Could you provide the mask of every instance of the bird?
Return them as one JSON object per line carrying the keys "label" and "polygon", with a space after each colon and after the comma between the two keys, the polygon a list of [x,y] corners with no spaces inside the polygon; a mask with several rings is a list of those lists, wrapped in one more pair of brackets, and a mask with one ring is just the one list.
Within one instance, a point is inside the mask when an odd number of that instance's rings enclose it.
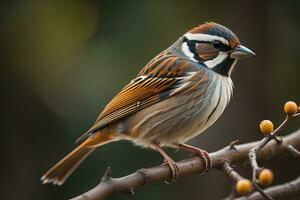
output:
{"label": "bird", "polygon": [[42,184],[51,183],[55,185],[62,185],[83,160],[99,147],[106,144],[122,140],[128,140],[139,146],[152,149],[160,153],[166,165],[170,168],[171,182],[175,181],[179,172],[176,162],[164,151],[163,147],[171,147],[199,155],[203,160],[206,167],[212,166],[209,155],[205,150],[185,144],[186,142],[203,132],[219,118],[227,106],[233,94],[233,83],[231,77],[232,72],[236,65],[237,60],[250,57],[256,54],[241,44],[237,36],[229,29],[224,26],[214,22],[206,22],[191,29],[181,36],[169,47],[160,53],[144,66],[137,76],[133,79],[108,103],[94,123],[76,142],[79,146],[55,165],[41,177]]}

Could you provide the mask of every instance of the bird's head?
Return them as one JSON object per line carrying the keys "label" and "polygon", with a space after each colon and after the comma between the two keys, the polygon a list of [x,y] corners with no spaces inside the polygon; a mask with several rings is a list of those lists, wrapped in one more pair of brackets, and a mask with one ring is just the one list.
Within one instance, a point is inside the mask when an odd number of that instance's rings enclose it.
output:
{"label": "bird's head", "polygon": [[243,58],[249,57],[255,55],[251,50],[241,45],[238,38],[232,31],[225,27],[216,23],[210,22],[198,26],[192,29],[185,34],[184,35],[181,42],[181,50],[186,57],[191,60],[205,65],[205,66],[218,73],[225,76],[230,76],[233,69],[238,59]]}

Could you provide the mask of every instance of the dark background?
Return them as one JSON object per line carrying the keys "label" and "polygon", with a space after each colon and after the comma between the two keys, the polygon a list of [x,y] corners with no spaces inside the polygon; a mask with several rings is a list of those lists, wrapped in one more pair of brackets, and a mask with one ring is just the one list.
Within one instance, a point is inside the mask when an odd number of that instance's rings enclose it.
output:
{"label": "dark background", "polygon": [[[253,50],[257,56],[238,63],[232,77],[235,84],[234,97],[225,113],[208,131],[194,139],[189,143],[213,152],[236,139],[247,142],[263,138],[258,129],[259,122],[266,118],[277,124],[284,118],[282,107],[285,101],[292,100],[300,103],[299,81],[300,67],[299,61],[300,33],[300,1],[202,1],[198,0],[116,1],[111,0],[95,1],[90,0],[78,1],[47,1],[35,0],[1,2],[0,28],[1,32],[1,85],[1,119],[0,123],[1,137],[0,181],[1,199],[66,199],[83,192],[97,184],[107,166],[111,166],[115,177],[126,175],[137,169],[161,164],[162,160],[158,153],[137,147],[127,142],[120,142],[107,145],[97,151],[87,159],[63,186],[42,185],[39,180],[42,174],[74,148],[74,142],[94,121],[98,114],[105,105],[150,59],[173,43],[177,38],[191,28],[206,21],[213,21],[223,24],[235,32],[243,44]],[[213,170],[207,174],[180,178],[175,184],[154,183],[136,190],[135,199],[218,199],[225,197],[230,192],[230,181],[220,172]],[[300,174],[300,162],[291,157],[273,159],[261,164],[274,170],[275,176],[275,184],[293,179]],[[300,122],[296,119],[285,129],[284,134],[299,128]],[[168,151],[176,160],[188,155]],[[249,177],[250,169],[248,164],[239,171]],[[133,199],[129,196],[121,195],[113,198],[117,199]]]}

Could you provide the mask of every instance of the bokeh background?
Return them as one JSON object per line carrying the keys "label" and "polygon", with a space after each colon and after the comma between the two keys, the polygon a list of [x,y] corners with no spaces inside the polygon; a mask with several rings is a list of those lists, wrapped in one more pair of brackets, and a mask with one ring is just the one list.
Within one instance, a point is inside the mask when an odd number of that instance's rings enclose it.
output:
{"label": "bokeh background", "polygon": [[[147,1],[133,0],[129,1],[101,0],[68,1],[64,0],[50,1],[30,0],[24,1],[2,1],[0,9],[1,50],[0,82],[1,88],[1,114],[0,118],[1,142],[0,182],[1,199],[67,199],[83,192],[96,185],[99,181],[107,166],[111,166],[115,177],[122,176],[141,168],[159,165],[162,161],[160,155],[152,151],[139,148],[127,142],[120,142],[107,145],[97,151],[87,159],[62,187],[41,184],[39,179],[42,174],[74,148],[74,142],[94,121],[98,114],[105,105],[124,85],[128,83],[151,58],[170,45],[181,35],[191,28],[205,21],[214,21],[225,25],[235,32],[243,44],[256,52],[257,56],[240,62],[233,73],[233,80],[235,84],[234,98],[223,115],[208,131],[189,143],[214,152],[237,138],[244,143],[262,138],[257,126],[261,120],[267,118],[273,120],[277,125],[283,118],[282,105],[287,100],[294,100],[300,103],[300,65],[299,61],[300,31],[300,1],[237,1],[167,0]],[[226,196],[230,190],[230,181],[222,173],[213,170],[207,174],[181,178],[174,184],[155,183],[136,190],[135,199],[201,199],[205,200],[220,199]],[[291,157],[284,157],[261,163],[275,171],[275,184],[292,179],[300,174],[300,162]],[[299,120],[295,120],[285,129],[284,134],[296,129],[300,126]],[[177,160],[188,156],[184,154],[167,150]],[[249,176],[250,165],[238,168],[243,175]],[[112,199],[133,199],[129,196],[120,195]]]}

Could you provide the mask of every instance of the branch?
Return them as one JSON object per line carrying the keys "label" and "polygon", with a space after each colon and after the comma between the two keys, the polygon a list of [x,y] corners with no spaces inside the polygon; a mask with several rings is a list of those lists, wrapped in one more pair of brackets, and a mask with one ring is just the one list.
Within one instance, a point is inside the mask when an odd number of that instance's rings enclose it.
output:
{"label": "branch", "polygon": [[[119,178],[112,178],[109,168],[106,172],[99,185],[83,194],[71,199],[74,200],[103,200],[115,193],[119,193],[123,192],[128,193],[132,193],[135,188],[140,187],[148,183],[166,181],[172,177],[169,167],[165,165],[144,169],[141,169],[129,175]],[[234,148],[226,147],[218,151],[209,154],[212,162],[212,168],[221,169],[223,163],[227,161],[233,164],[235,163],[248,161],[248,153],[253,147],[257,146],[259,142],[248,143],[239,145],[235,145]],[[278,144],[276,141],[272,140],[262,149],[258,155],[258,159],[268,159],[276,155],[280,155],[287,151],[288,145],[292,145],[295,149],[300,149],[300,128],[298,130],[283,138],[282,143]],[[179,170],[179,176],[185,176],[200,173],[205,170],[205,164],[200,157],[194,157],[177,162]]]}
{"label": "branch", "polygon": [[[299,177],[294,180],[283,184],[271,187],[263,191],[270,196],[275,199],[279,199],[283,198],[285,199],[288,197],[299,195],[300,191],[300,177]],[[256,192],[246,197],[235,198],[234,200],[264,200],[264,198],[260,193]]]}
{"label": "branch", "polygon": [[296,148],[291,145],[288,145],[287,147],[288,149],[295,157],[300,158],[300,151],[296,149]]}
{"label": "branch", "polygon": [[[267,200],[274,200],[271,196],[264,192],[264,190],[259,186],[259,182],[257,178],[259,174],[263,169],[264,168],[259,167],[257,160],[257,156],[261,150],[262,149],[273,139],[279,144],[282,142],[282,139],[277,137],[278,133],[283,129],[291,118],[297,117],[299,113],[298,112],[299,108],[297,108],[295,103],[294,103],[289,102],[285,104],[285,107],[286,116],[283,122],[273,131],[272,132],[273,127],[273,123],[269,120],[265,120],[261,122],[260,126],[262,133],[269,133],[255,146],[251,149],[248,155],[252,169],[252,181],[255,189]],[[288,145],[286,148],[295,155],[297,156],[299,152],[292,145]],[[291,112],[291,104],[294,104],[295,107],[292,114],[288,112]]]}
{"label": "branch", "polygon": [[244,178],[234,170],[230,165],[228,161],[225,161],[222,166],[222,171],[228,176],[236,182]]}
{"label": "branch", "polygon": [[256,157],[257,157],[257,155],[264,147],[266,145],[272,140],[275,139],[279,144],[281,141],[277,139],[276,135],[279,131],[283,130],[282,129],[287,123],[291,117],[288,115],[287,115],[284,121],[280,124],[278,128],[271,133],[271,134],[266,136],[255,146],[250,150],[249,155],[250,164],[251,164],[253,171],[252,176],[252,180],[255,184],[257,175],[261,170],[261,169],[258,165]]}

